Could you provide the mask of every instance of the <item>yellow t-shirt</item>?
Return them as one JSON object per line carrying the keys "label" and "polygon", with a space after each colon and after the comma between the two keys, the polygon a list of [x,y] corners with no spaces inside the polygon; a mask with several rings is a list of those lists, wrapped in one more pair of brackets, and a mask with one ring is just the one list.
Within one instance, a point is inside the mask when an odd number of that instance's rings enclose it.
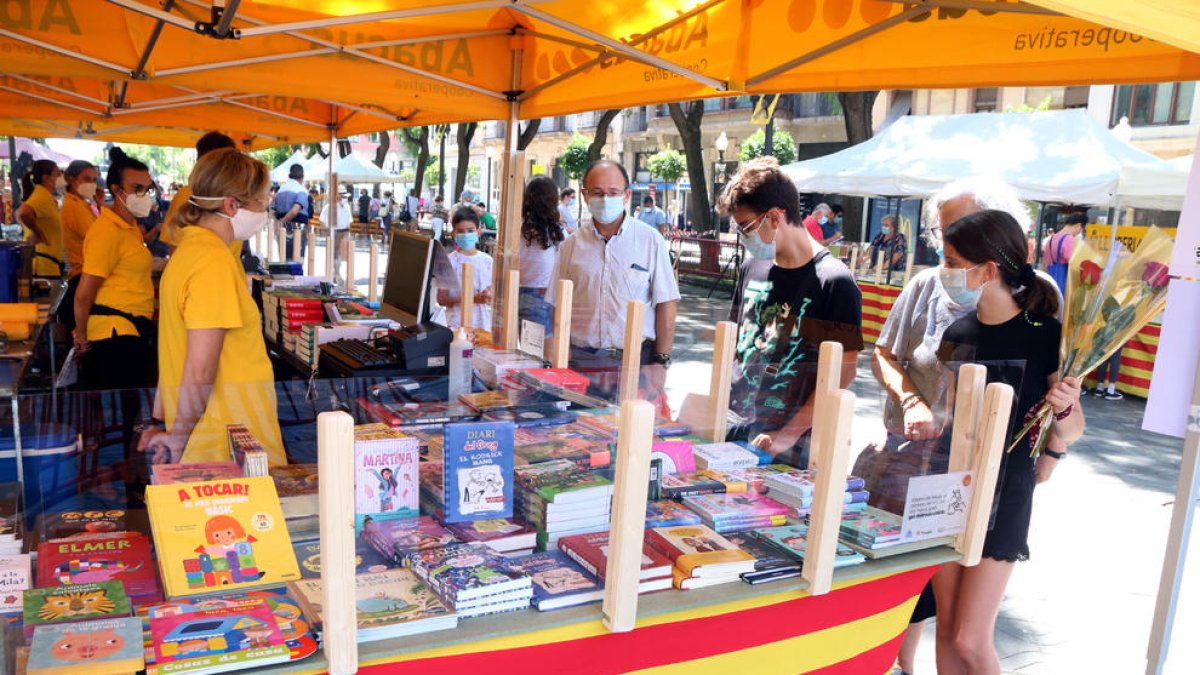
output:
{"label": "yellow t-shirt", "polygon": [[260,313],[250,294],[240,263],[216,234],[202,227],[192,226],[178,230],[178,245],[165,270],[160,283],[159,357],[160,391],[167,427],[171,429],[178,404],[189,330],[220,328],[226,329],[213,389],[205,412],[191,435],[182,460],[187,463],[229,460],[227,425],[242,423],[266,450],[271,465],[287,464],[278,422],[273,370],[267,355],[261,329]]}
{"label": "yellow t-shirt", "polygon": [[73,278],[80,275],[82,271],[84,239],[91,225],[97,218],[91,209],[90,203],[78,195],[71,193],[67,193],[64,198],[61,211],[64,242],[67,260],[70,264],[68,278]]}
{"label": "yellow t-shirt", "polygon": [[[155,304],[154,289],[151,278],[152,255],[143,242],[141,229],[136,223],[130,224],[106,206],[88,230],[83,246],[83,273],[104,278],[94,304],[107,306],[133,315],[152,318]],[[87,336],[90,342],[118,336],[139,334],[132,323],[122,317],[94,315],[88,318]]]}
{"label": "yellow t-shirt", "polygon": [[[189,186],[182,186],[176,193],[172,200],[164,219],[162,228],[158,238],[172,247],[178,246],[180,241],[180,234],[185,228],[178,226],[175,221],[180,208],[189,200],[192,194]],[[234,239],[230,242],[229,247],[235,258],[240,259],[242,248],[242,241]],[[243,277],[246,275],[243,268]]]}
{"label": "yellow t-shirt", "polygon": [[[60,209],[51,192],[39,183],[25,201],[34,212],[37,224],[46,240],[36,246],[36,252],[47,254],[61,261],[66,259],[63,243],[63,230]],[[59,268],[49,260],[41,258],[34,258],[33,274],[40,276],[59,276],[60,272]]]}

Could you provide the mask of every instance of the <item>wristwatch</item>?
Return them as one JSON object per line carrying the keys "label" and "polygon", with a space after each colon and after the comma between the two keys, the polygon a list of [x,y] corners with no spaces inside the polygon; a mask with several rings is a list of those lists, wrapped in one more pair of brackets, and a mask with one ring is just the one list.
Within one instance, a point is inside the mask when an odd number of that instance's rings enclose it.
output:
{"label": "wristwatch", "polygon": [[670,365],[672,358],[671,353],[653,353],[649,358],[650,363],[666,366]]}
{"label": "wristwatch", "polygon": [[1061,460],[1065,457],[1067,453],[1053,450],[1047,448],[1042,450],[1042,453],[1057,460]]}

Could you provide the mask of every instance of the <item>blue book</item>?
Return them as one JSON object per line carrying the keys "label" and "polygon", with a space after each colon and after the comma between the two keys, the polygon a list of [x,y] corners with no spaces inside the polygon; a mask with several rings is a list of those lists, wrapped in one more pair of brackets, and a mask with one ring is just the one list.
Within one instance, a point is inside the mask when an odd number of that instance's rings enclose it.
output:
{"label": "blue book", "polygon": [[140,618],[122,617],[66,624],[41,625],[35,628],[27,668],[30,673],[40,671],[69,674],[136,672],[144,667],[143,628]]}
{"label": "blue book", "polygon": [[599,601],[603,598],[603,588],[599,581],[561,551],[553,550],[510,559],[510,563],[513,568],[523,571],[531,577],[533,592],[532,605],[540,611],[545,611]]}
{"label": "blue book", "polygon": [[447,423],[444,434],[444,523],[467,522],[482,519],[508,518],[513,515],[514,437],[515,425],[511,422]]}

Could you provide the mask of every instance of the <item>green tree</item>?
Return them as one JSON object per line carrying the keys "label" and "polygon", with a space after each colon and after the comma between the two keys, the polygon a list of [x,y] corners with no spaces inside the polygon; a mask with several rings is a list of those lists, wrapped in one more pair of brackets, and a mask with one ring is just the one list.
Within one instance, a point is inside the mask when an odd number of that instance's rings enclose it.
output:
{"label": "green tree", "polygon": [[1006,113],[1016,112],[1020,113],[1039,112],[1049,111],[1052,106],[1053,96],[1048,96],[1035,106],[1031,106],[1027,103],[1023,103],[1018,106],[1006,106],[1003,111]]}
{"label": "green tree", "polygon": [[430,157],[425,170],[425,178],[431,186],[438,186],[442,185],[442,167],[439,161],[434,157]]}
{"label": "green tree", "polygon": [[[784,129],[775,129],[774,134],[772,155],[776,157],[782,165],[795,161],[796,153],[795,141],[790,133]],[[739,154],[740,160],[744,162],[765,155],[765,131],[761,128],[753,133],[742,143]]]}
{"label": "green tree", "polygon": [[[647,168],[653,176],[657,176],[668,184],[665,202],[670,205],[670,185],[675,184],[686,172],[687,166],[684,156],[672,148],[668,147],[647,158]],[[668,229],[670,226],[671,220],[668,209],[663,209],[668,212]]]}
{"label": "green tree", "polygon": [[576,180],[581,180],[590,162],[588,150],[590,142],[579,133],[575,133],[567,144],[564,152],[558,160],[558,164],[564,171],[569,179]]}
{"label": "green tree", "polygon": [[293,152],[301,146],[293,145],[283,145],[252,152],[251,155],[263,162],[269,169],[273,169],[291,156]]}

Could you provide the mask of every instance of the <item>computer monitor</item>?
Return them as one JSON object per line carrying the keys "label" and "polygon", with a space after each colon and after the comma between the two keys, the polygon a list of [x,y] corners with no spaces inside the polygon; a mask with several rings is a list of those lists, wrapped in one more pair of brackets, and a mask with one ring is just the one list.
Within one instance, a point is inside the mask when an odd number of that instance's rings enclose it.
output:
{"label": "computer monitor", "polygon": [[436,244],[433,239],[408,232],[393,230],[380,312],[384,317],[408,326],[427,321],[430,309],[429,296],[433,251]]}

